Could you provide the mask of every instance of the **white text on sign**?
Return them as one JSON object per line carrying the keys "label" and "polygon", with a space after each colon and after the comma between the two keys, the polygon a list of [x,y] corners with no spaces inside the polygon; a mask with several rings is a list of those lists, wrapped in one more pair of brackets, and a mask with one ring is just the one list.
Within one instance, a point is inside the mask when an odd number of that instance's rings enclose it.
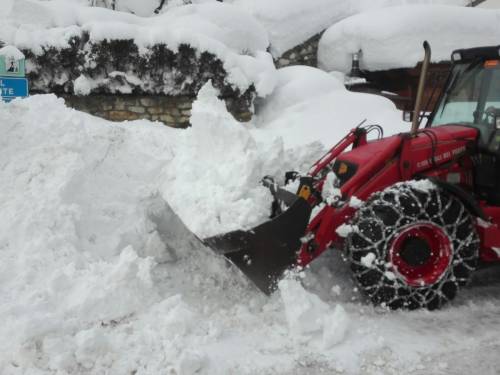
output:
{"label": "white text on sign", "polygon": [[2,80],[0,80],[0,95],[3,96],[14,96],[14,89],[10,87],[5,87],[5,86]]}

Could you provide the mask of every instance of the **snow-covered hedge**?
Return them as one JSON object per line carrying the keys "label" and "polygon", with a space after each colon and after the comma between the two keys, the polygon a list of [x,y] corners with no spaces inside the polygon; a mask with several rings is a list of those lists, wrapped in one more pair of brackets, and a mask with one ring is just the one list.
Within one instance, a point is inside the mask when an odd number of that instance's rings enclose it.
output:
{"label": "snow-covered hedge", "polygon": [[207,52],[200,53],[187,44],[181,44],[175,52],[171,50],[164,44],[158,44],[141,52],[133,40],[105,40],[97,42],[90,41],[87,32],[69,39],[68,48],[42,47],[42,53],[37,54],[30,50],[23,50],[29,62],[28,76],[32,87],[35,91],[69,93],[84,95],[92,93],[138,93],[177,95],[195,94],[207,80],[211,79],[216,87],[220,89],[222,95],[237,96],[256,91],[252,84],[243,92],[228,82],[223,62],[214,54]]}
{"label": "snow-covered hedge", "polygon": [[272,91],[274,70],[271,56],[265,51],[269,44],[266,32],[255,20],[234,6],[222,4],[218,2],[178,7],[160,16],[145,18],[101,8],[85,7],[73,3],[55,2],[41,2],[30,0],[17,0],[0,12],[0,20],[3,24],[0,30],[0,40],[16,46],[26,54],[28,74],[31,80],[32,89],[42,91],[56,91],[81,94],[98,93],[128,93],[177,95],[194,94],[210,78],[223,95],[239,96],[257,93],[264,96]]}
{"label": "snow-covered hedge", "polygon": [[320,40],[318,54],[319,66],[325,70],[348,72],[351,68],[352,54],[361,50],[362,54],[360,62],[361,68],[371,71],[414,67],[423,57],[422,42],[428,40],[432,48],[432,62],[448,61],[454,49],[492,45],[498,45],[500,40],[499,11],[465,7],[437,6],[420,6],[414,5],[388,8],[359,14],[340,21],[327,30]]}

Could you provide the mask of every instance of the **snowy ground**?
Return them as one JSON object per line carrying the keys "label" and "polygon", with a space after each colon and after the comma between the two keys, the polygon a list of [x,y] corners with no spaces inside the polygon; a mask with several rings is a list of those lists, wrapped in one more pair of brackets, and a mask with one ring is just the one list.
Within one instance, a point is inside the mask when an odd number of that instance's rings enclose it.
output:
{"label": "snowy ground", "polygon": [[[200,237],[264,221],[271,197],[257,183],[262,174],[279,174],[295,165],[303,170],[361,117],[384,123],[389,133],[406,129],[393,105],[385,99],[347,92],[335,79],[313,69],[296,67],[279,71],[277,92],[262,104],[262,116],[249,125],[239,124],[228,114],[211,86],[205,86],[193,108],[192,129],[178,130],[147,121],[115,124],[66,108],[63,101],[47,94],[0,105],[0,249],[2,256],[0,268],[0,374],[14,374],[408,374],[498,373],[500,340],[496,328],[500,323],[500,277],[494,271],[481,275],[476,283],[440,312],[391,312],[375,309],[361,300],[338,253],[332,252],[317,260],[305,274],[303,285],[292,278],[282,281],[276,294],[266,298],[220,258],[201,245],[174,215],[176,211],[189,228]],[[316,104],[308,100],[311,89],[317,92]],[[352,103],[364,103],[365,109],[353,111]],[[350,111],[339,112],[339,107],[351,107]],[[294,131],[283,129],[288,122]],[[281,123],[281,137],[275,129]]]}

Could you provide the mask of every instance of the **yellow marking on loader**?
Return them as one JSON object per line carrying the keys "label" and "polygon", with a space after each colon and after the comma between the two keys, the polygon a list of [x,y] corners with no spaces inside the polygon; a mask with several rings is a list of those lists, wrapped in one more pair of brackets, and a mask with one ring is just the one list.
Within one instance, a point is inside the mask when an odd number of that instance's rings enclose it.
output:
{"label": "yellow marking on loader", "polygon": [[306,200],[310,197],[311,193],[311,191],[310,187],[305,185],[306,186],[302,186],[302,188],[300,190],[298,196]]}
{"label": "yellow marking on loader", "polygon": [[341,163],[338,170],[338,174],[341,175],[347,173],[348,169],[348,165],[344,163]]}

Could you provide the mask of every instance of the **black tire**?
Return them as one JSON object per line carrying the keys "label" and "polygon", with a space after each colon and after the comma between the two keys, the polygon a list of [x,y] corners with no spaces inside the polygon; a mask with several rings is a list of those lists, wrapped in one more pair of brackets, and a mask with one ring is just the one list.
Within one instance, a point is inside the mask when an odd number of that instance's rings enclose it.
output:
{"label": "black tire", "polygon": [[477,265],[480,241],[474,225],[473,218],[459,199],[433,185],[428,180],[399,183],[373,195],[359,209],[351,221],[352,231],[347,235],[345,243],[346,255],[355,278],[361,290],[374,304],[396,309],[439,308],[448,301],[453,299],[460,287],[466,284]]}

